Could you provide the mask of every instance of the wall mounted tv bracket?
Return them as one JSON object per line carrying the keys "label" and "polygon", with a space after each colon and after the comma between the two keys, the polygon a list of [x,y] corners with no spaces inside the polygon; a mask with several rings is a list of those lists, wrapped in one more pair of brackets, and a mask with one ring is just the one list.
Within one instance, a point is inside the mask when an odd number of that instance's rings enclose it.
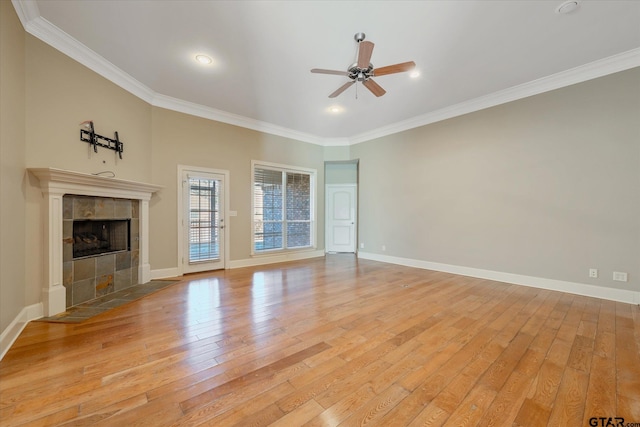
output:
{"label": "wall mounted tv bracket", "polygon": [[115,140],[95,133],[94,126],[92,121],[86,121],[80,124],[84,127],[80,131],[80,140],[88,143],[92,145],[95,153],[97,153],[97,147],[99,146],[116,151],[120,159],[122,159],[123,147],[123,143],[119,139],[117,130],[115,133]]}

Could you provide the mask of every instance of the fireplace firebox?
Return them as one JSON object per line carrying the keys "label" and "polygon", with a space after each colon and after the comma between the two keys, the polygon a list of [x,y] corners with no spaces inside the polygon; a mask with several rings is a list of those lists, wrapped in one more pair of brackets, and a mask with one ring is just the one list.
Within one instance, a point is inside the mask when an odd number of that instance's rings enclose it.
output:
{"label": "fireplace firebox", "polygon": [[126,219],[122,220],[73,220],[73,259],[99,255],[109,253],[130,250],[130,237],[131,219]]}

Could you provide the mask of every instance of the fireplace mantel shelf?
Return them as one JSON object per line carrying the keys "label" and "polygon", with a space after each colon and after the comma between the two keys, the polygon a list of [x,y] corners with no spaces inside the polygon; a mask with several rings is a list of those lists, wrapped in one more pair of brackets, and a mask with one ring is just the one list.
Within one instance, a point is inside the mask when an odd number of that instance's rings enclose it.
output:
{"label": "fireplace mantel shelf", "polygon": [[29,168],[28,170],[39,179],[41,188],[44,190],[58,189],[71,191],[76,190],[81,190],[83,187],[106,190],[109,194],[104,195],[113,195],[113,192],[124,192],[123,196],[147,195],[144,198],[148,200],[152,193],[159,191],[163,187],[158,185],[101,176],[53,168]]}
{"label": "fireplace mantel shelf", "polygon": [[149,247],[149,204],[152,194],[163,188],[157,185],[94,175],[53,168],[31,168],[27,170],[39,180],[40,187],[44,194],[42,211],[44,227],[44,270],[45,282],[43,290],[44,316],[53,316],[66,310],[66,292],[62,283],[63,219],[62,199],[65,194],[70,194],[84,196],[109,197],[139,200],[139,255],[138,278],[142,284],[150,280]]}

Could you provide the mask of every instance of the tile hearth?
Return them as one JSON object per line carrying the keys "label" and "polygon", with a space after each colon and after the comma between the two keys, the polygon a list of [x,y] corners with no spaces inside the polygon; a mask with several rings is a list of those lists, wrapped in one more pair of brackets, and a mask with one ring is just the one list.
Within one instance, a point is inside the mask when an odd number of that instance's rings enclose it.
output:
{"label": "tile hearth", "polygon": [[178,280],[166,279],[153,280],[144,284],[138,284],[83,303],[69,308],[63,312],[53,316],[40,318],[37,321],[51,322],[56,323],[81,323],[93,317],[134,301],[158,291],[179,282]]}

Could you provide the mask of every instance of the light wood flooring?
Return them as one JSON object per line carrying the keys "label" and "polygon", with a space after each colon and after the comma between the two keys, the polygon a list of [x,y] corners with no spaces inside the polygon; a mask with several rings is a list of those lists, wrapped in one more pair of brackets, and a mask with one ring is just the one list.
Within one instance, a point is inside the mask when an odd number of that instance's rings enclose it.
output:
{"label": "light wood flooring", "polygon": [[441,426],[589,426],[590,417],[623,417],[626,423],[640,423],[640,311],[639,306],[363,260],[344,254],[323,258],[261,267],[237,269],[183,277],[180,283],[80,324],[30,323],[0,363],[0,425],[139,426]]}

